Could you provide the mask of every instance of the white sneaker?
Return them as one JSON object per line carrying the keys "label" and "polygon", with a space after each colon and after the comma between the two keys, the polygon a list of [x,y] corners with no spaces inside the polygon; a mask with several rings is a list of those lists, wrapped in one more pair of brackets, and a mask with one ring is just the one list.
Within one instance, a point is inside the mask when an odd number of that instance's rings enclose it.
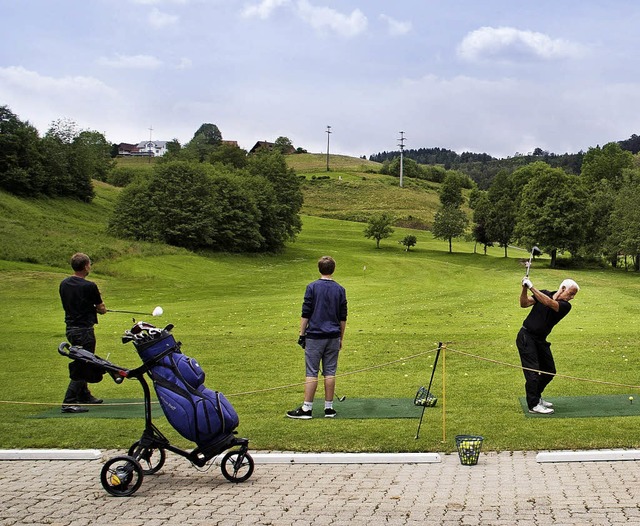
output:
{"label": "white sneaker", "polygon": [[546,414],[552,414],[554,413],[554,409],[546,407],[539,403],[534,407],[530,409],[529,408],[529,413]]}
{"label": "white sneaker", "polygon": [[541,405],[544,407],[548,408],[552,408],[553,407],[553,403],[550,402],[545,400],[542,398],[540,398],[539,403],[539,405]]}

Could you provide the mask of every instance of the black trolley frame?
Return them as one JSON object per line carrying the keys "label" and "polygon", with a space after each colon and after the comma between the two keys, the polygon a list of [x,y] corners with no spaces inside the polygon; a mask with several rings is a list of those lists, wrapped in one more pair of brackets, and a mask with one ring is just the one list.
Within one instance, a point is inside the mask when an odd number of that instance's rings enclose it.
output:
{"label": "black trolley frame", "polygon": [[129,448],[127,455],[117,456],[107,461],[102,468],[100,479],[105,490],[113,496],[130,496],[138,490],[145,475],[155,474],[162,468],[166,459],[166,450],[185,458],[198,467],[203,467],[211,460],[228,450],[220,462],[221,470],[225,478],[231,482],[237,483],[245,481],[252,475],[254,468],[254,460],[248,452],[249,439],[237,437],[235,431],[225,434],[213,443],[204,447],[199,446],[189,451],[174,446],[152,422],[151,392],[145,376],[154,363],[174,349],[169,349],[154,359],[134,369],[127,369],[102,358],[80,347],[72,346],[66,342],[62,342],[57,349],[60,354],[72,360],[79,360],[97,367],[110,375],[118,385],[126,379],[136,379],[142,387],[144,398],[145,425],[141,438]]}

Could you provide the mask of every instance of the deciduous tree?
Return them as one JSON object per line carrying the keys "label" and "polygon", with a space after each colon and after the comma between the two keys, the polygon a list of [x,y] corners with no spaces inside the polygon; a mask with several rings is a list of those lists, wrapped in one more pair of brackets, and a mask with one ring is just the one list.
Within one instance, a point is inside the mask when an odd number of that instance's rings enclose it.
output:
{"label": "deciduous tree", "polygon": [[579,176],[568,175],[562,169],[548,167],[545,173],[539,175],[529,181],[522,190],[521,205],[518,213],[515,234],[520,244],[527,246],[537,245],[545,252],[551,254],[551,267],[555,266],[557,252],[569,251],[574,256],[584,242],[585,226],[589,220],[588,198],[585,186]]}
{"label": "deciduous tree", "polygon": [[369,220],[364,232],[365,237],[369,239],[372,238],[376,240],[376,248],[380,249],[380,240],[390,237],[394,230],[392,226],[393,218],[390,214],[384,213],[372,216]]}
{"label": "deciduous tree", "polygon": [[409,251],[411,247],[415,246],[417,242],[417,239],[415,235],[407,234],[402,240],[398,242],[404,246],[405,246],[405,251]]}
{"label": "deciduous tree", "polygon": [[447,240],[449,244],[449,252],[452,253],[452,239],[458,237],[463,236],[468,225],[468,219],[464,211],[459,208],[450,205],[446,206],[443,205],[435,214],[432,231],[435,238],[440,239]]}

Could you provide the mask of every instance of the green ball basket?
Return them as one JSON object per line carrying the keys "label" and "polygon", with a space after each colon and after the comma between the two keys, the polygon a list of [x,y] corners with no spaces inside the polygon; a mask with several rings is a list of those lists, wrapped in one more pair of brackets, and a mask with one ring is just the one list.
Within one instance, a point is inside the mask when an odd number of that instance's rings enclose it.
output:
{"label": "green ball basket", "polygon": [[467,435],[457,435],[455,438],[460,461],[462,465],[472,466],[477,464],[481,450],[483,441],[483,436]]}

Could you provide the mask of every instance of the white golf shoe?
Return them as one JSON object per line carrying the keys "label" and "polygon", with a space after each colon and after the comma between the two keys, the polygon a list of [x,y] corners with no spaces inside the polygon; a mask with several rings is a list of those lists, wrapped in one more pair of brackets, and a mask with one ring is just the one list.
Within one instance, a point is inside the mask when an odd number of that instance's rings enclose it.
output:
{"label": "white golf shoe", "polygon": [[541,405],[544,407],[548,408],[552,408],[553,407],[553,403],[550,402],[545,400],[541,397],[539,401],[539,405]]}
{"label": "white golf shoe", "polygon": [[533,408],[529,409],[529,413],[546,414],[552,414],[554,413],[554,409],[547,407],[544,406],[540,403],[533,407]]}

